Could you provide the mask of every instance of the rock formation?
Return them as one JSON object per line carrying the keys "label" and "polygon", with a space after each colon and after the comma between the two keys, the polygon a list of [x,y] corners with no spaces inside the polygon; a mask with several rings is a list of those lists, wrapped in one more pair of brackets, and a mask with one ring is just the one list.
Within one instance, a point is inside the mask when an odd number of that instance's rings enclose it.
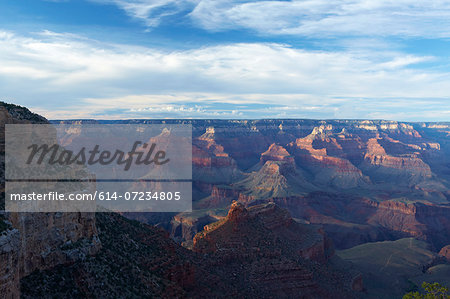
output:
{"label": "rock formation", "polygon": [[450,212],[448,207],[440,207],[418,203],[408,203],[390,200],[379,202],[362,197],[353,197],[342,195],[333,195],[322,192],[317,192],[301,197],[274,198],[270,200],[288,209],[294,217],[307,220],[312,223],[322,224],[333,240],[337,248],[342,249],[351,247],[368,242],[391,240],[403,237],[412,236],[429,242],[435,248],[441,248],[450,238],[449,232],[450,226]]}
{"label": "rock formation", "polygon": [[[20,284],[19,259],[20,237],[19,230],[5,227],[3,231],[0,231],[0,298],[20,298]],[[0,219],[0,223],[5,220]]]}
{"label": "rock formation", "polygon": [[448,246],[445,246],[440,250],[439,255],[446,259],[449,263],[450,261],[450,245],[446,245]]}
{"label": "rock formation", "polygon": [[[341,280],[330,277],[330,273],[339,272],[329,261],[334,252],[332,244],[321,229],[312,225],[301,224],[292,219],[288,212],[272,203],[245,208],[243,204],[234,201],[226,218],[206,226],[203,232],[197,234],[194,238],[193,250],[200,253],[212,254],[218,265],[223,266],[236,263],[243,265],[244,273],[239,273],[240,277],[255,288],[264,292],[266,297],[276,296],[280,297],[319,298],[330,296],[331,292],[330,285],[337,284],[341,286],[333,292],[335,298],[353,296],[350,287],[353,280],[357,275],[347,272],[346,277]],[[317,276],[319,275],[327,276],[328,287]],[[354,288],[358,288],[356,282]],[[248,277],[245,273],[249,273]]]}
{"label": "rock formation", "polygon": [[[0,277],[5,278],[10,276],[11,280],[0,281],[0,296],[5,289],[8,297],[17,298],[20,293],[18,280],[37,270],[49,269],[56,265],[75,261],[97,252],[101,246],[97,236],[94,213],[7,213],[3,216],[11,223],[11,229],[7,230],[5,235],[0,236],[0,265]],[[48,123],[46,119],[34,113],[23,107],[9,104],[1,103],[0,108],[0,146],[1,150],[0,157],[2,164],[0,168],[4,169],[4,132],[5,124],[13,124]],[[1,207],[3,207],[5,182],[4,172],[1,174]]]}

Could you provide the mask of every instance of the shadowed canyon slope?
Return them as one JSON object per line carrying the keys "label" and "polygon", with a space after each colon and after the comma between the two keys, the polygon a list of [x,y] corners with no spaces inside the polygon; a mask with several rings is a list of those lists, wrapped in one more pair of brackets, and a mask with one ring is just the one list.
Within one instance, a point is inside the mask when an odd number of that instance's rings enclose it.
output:
{"label": "shadowed canyon slope", "polygon": [[407,289],[413,289],[414,285],[419,286],[425,281],[430,282],[438,282],[447,287],[450,282],[450,264],[445,262],[437,253],[429,250],[429,246],[423,241],[417,240],[413,238],[405,238],[394,241],[375,242],[356,246],[350,249],[338,251],[337,255],[345,260],[350,261],[359,271],[363,273],[364,285],[367,291],[367,298],[401,298]]}
{"label": "shadowed canyon slope", "polygon": [[[228,298],[232,297],[245,298],[326,298],[333,294],[333,298],[357,298],[362,287],[361,276],[353,267],[334,255],[331,245],[321,231],[316,227],[298,224],[285,211],[272,205],[260,206],[249,210],[249,217],[245,217],[246,209],[239,205],[232,208],[227,219],[216,226],[218,240],[204,235],[198,235],[194,251],[188,250],[175,243],[164,230],[122,217],[118,214],[97,213],[97,225],[103,249],[95,255],[68,265],[57,266],[51,270],[37,271],[21,280],[22,295],[26,298],[40,297],[51,292],[60,298],[87,297],[103,297],[212,298]],[[222,228],[228,230],[229,226],[235,234],[223,233]],[[203,241],[207,242],[207,246],[200,245]],[[242,247],[234,247],[241,243]]]}
{"label": "shadowed canyon slope", "polygon": [[72,263],[96,252],[100,249],[101,245],[98,239],[94,213],[4,213],[5,172],[5,124],[44,124],[49,123],[46,119],[31,112],[26,108],[10,104],[0,103],[0,157],[1,167],[0,184],[1,188],[0,209],[0,298],[18,298],[20,294],[19,283],[21,278],[25,277],[34,271],[48,269],[60,264]]}

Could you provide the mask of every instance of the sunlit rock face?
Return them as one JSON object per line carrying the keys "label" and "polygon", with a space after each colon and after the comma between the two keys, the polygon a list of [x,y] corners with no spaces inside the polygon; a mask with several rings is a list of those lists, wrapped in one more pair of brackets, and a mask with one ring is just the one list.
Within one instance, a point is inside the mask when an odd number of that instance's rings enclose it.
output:
{"label": "sunlit rock face", "polygon": [[443,257],[449,262],[450,262],[450,245],[446,245],[448,246],[445,246],[440,250],[439,255]]}

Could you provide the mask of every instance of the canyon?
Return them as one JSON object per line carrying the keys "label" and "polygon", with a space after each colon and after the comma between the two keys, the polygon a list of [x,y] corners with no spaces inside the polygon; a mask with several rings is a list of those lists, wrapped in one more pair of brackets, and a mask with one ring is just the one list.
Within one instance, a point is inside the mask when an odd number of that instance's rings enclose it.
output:
{"label": "canyon", "polygon": [[[322,225],[338,249],[346,249],[366,242],[390,240],[411,236],[427,241],[434,250],[438,250],[450,242],[450,123],[413,123],[379,120],[267,120],[150,120],[88,121],[97,123],[170,124],[191,124],[193,131],[192,161],[193,165],[193,200],[194,212],[164,217],[151,215],[137,217],[150,224],[157,224],[172,232],[172,237],[185,244],[191,244],[193,236],[207,224],[224,218],[233,200],[237,200],[247,206],[268,202],[274,202],[287,209],[295,217],[307,222]],[[53,123],[71,123],[71,121],[53,121]]]}
{"label": "canyon", "polygon": [[[196,297],[206,296],[271,297],[314,297],[357,298],[378,289],[365,283],[372,278],[365,267],[365,260],[355,260],[356,253],[367,244],[373,245],[374,252],[414,243],[428,258],[414,262],[414,272],[446,273],[450,242],[450,123],[414,123],[378,120],[303,120],[299,119],[249,120],[78,120],[50,121],[76,126],[83,123],[100,124],[192,124],[192,157],[193,211],[180,213],[24,213],[0,213],[0,297],[11,298],[41,296],[51,291],[64,297],[81,296],[95,297],[110,294],[117,296]],[[1,177],[2,195],[4,191],[4,125],[10,123],[49,123],[46,119],[23,107],[2,103],[0,107]],[[396,294],[403,292],[407,285],[402,281]]]}

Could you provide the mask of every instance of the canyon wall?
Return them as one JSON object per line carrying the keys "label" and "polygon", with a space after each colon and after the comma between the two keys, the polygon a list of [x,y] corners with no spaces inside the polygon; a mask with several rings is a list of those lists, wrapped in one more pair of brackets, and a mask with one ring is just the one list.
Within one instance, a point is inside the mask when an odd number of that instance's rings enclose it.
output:
{"label": "canyon wall", "polygon": [[[19,280],[36,270],[50,269],[56,265],[77,261],[95,253],[102,247],[97,236],[94,213],[4,213],[0,222],[5,221],[11,226],[0,237],[0,278],[0,298],[4,294],[6,298],[18,298],[20,293]],[[1,206],[3,210],[4,202],[5,179],[4,172],[5,124],[15,124],[48,123],[46,119],[22,107],[10,104],[0,103],[0,156],[2,173],[0,178],[1,182]]]}
{"label": "canyon wall", "polygon": [[[9,299],[14,298],[20,298],[20,273],[19,269],[20,239],[20,234],[18,230],[9,226],[2,231],[0,229],[0,297]],[[0,217],[0,221],[5,227],[7,224]]]}

